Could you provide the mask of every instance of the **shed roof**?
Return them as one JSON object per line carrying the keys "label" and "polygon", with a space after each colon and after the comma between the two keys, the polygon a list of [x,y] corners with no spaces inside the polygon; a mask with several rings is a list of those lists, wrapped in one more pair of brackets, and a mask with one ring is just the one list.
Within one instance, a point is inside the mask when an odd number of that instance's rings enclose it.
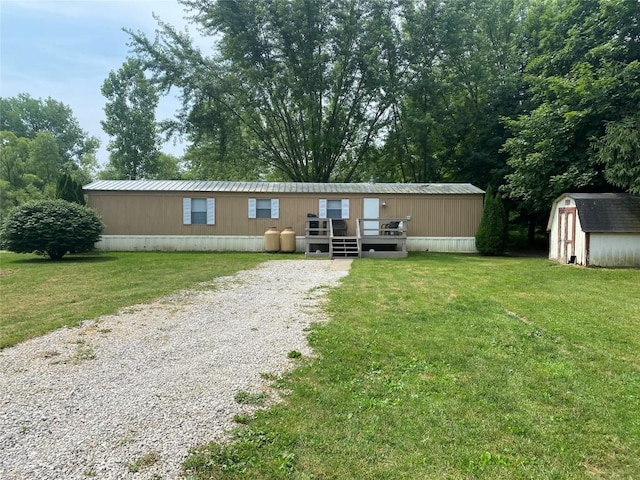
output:
{"label": "shed roof", "polygon": [[567,193],[558,198],[554,204],[554,208],[561,199],[567,197],[574,199],[583,232],[599,232],[640,233],[640,197],[624,193]]}
{"label": "shed roof", "polygon": [[313,183],[291,182],[250,182],[204,181],[159,180],[99,180],[84,186],[84,191],[161,191],[184,192],[226,192],[263,194],[268,193],[314,193],[329,194],[333,193],[346,194],[482,194],[485,192],[469,183],[430,183],[426,184],[408,183]]}

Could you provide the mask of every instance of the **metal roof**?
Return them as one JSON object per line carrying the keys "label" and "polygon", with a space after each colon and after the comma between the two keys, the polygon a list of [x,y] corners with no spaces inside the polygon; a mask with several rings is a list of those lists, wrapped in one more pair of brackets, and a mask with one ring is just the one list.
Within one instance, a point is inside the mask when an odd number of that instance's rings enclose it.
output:
{"label": "metal roof", "polygon": [[345,194],[480,194],[485,192],[469,183],[429,183],[425,184],[409,183],[313,183],[291,182],[244,182],[210,181],[156,180],[99,180],[84,186],[84,191],[133,191],[140,192],[144,191],[201,192],[257,193],[317,193],[328,194],[332,193]]}
{"label": "metal roof", "polygon": [[575,201],[582,230],[586,232],[595,232],[640,233],[640,197],[624,193],[568,193],[561,196],[554,205],[563,198],[568,197]]}

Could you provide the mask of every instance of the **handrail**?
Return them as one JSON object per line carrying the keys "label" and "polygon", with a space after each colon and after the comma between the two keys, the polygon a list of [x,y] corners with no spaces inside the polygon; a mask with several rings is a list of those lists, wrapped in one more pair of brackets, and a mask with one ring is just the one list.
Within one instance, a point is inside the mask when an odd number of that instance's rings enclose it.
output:
{"label": "handrail", "polygon": [[[314,217],[306,218],[305,236],[311,236],[321,238],[328,238],[326,224],[327,220]],[[316,223],[318,227],[311,227],[312,222]]]}
{"label": "handrail", "polygon": [[[364,222],[378,222],[378,231],[377,235],[366,235],[372,237],[392,236],[406,238],[407,232],[406,224],[407,220],[406,218],[358,218],[357,225],[358,230],[365,231],[364,226]],[[389,228],[388,225],[393,222],[397,222],[398,227]],[[375,227],[366,229],[366,232],[375,231]]]}
{"label": "handrail", "polygon": [[[356,224],[356,237],[361,238],[365,236],[393,236],[406,238],[407,234],[406,218],[358,218]],[[320,238],[333,238],[335,233],[331,219],[323,219],[314,217],[306,219],[305,236],[314,236]],[[378,222],[377,235],[364,235],[364,221]],[[397,228],[389,228],[385,225],[396,221],[399,225]],[[318,227],[311,227],[311,222],[315,222]],[[367,233],[375,229],[375,227],[366,229]]]}

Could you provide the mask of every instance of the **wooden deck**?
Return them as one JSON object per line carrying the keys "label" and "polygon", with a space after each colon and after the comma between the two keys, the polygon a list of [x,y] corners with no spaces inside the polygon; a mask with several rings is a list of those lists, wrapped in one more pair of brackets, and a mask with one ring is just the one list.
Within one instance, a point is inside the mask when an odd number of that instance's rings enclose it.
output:
{"label": "wooden deck", "polygon": [[356,232],[349,232],[342,229],[339,221],[330,219],[308,218],[306,222],[305,235],[305,255],[334,258],[376,257],[380,258],[407,257],[406,242],[406,219],[391,218],[387,219],[357,219],[357,225]]}

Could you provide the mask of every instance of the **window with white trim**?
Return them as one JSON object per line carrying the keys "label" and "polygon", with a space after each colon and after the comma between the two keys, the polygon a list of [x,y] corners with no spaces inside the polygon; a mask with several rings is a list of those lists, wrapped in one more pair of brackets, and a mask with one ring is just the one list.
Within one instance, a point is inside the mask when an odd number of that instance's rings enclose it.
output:
{"label": "window with white trim", "polygon": [[183,198],[183,224],[188,225],[215,225],[215,198]]}
{"label": "window with white trim", "polygon": [[279,218],[279,199],[263,199],[249,198],[248,203],[248,218],[260,218],[275,219]]}
{"label": "window with white trim", "polygon": [[319,218],[344,219],[349,219],[349,199],[319,199]]}
{"label": "window with white trim", "polygon": [[327,200],[327,218],[338,219],[342,219],[342,205],[341,200]]}

